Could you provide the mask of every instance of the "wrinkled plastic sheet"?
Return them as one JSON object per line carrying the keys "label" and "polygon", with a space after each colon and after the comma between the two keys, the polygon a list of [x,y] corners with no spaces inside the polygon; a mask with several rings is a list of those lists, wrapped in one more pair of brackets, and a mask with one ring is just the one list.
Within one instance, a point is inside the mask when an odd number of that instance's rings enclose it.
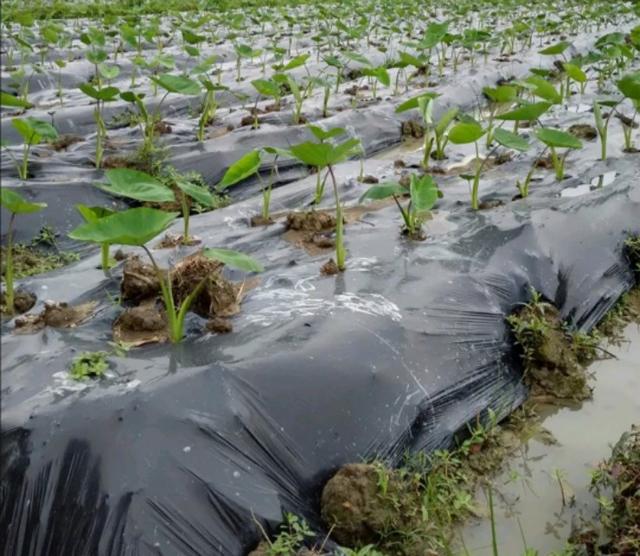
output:
{"label": "wrinkled plastic sheet", "polygon": [[[234,320],[234,333],[222,336],[194,334],[197,316],[188,323],[192,336],[179,346],[153,346],[132,351],[125,357],[113,357],[109,378],[94,385],[75,385],[63,373],[75,351],[104,348],[117,309],[105,299],[105,290],[117,293],[117,286],[95,270],[96,257],[27,283],[31,290],[68,301],[103,300],[98,317],[73,331],[45,330],[35,335],[3,338],[2,510],[3,554],[243,554],[261,538],[254,520],[273,528],[285,510],[304,516],[320,531],[318,500],[322,485],[340,465],[376,456],[396,464],[407,450],[431,450],[449,445],[455,432],[490,407],[504,417],[526,396],[519,362],[504,317],[528,299],[531,286],[559,307],[563,316],[579,330],[589,330],[634,282],[622,249],[625,236],[640,232],[640,194],[635,163],[618,163],[618,176],[613,184],[576,199],[557,197],[559,185],[539,186],[528,200],[475,214],[457,202],[455,186],[439,207],[443,217],[427,223],[428,242],[406,242],[398,239],[398,216],[393,206],[371,212],[347,229],[349,268],[345,274],[330,278],[318,276],[319,260],[282,241],[279,226],[247,229],[243,214],[254,200],[195,218],[193,231],[205,240],[247,251],[265,262],[268,268]],[[278,189],[275,203],[296,208],[310,188],[302,182]],[[356,197],[357,184],[345,187],[345,199]]]}

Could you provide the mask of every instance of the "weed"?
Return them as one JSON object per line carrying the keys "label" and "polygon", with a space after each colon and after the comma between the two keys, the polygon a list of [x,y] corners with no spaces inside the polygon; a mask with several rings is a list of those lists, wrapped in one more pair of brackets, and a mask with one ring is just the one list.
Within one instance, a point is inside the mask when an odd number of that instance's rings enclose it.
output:
{"label": "weed", "polygon": [[69,371],[70,376],[75,380],[81,381],[90,378],[99,378],[103,377],[108,368],[108,360],[107,362],[108,353],[103,351],[95,352],[84,352],[75,357],[72,361]]}

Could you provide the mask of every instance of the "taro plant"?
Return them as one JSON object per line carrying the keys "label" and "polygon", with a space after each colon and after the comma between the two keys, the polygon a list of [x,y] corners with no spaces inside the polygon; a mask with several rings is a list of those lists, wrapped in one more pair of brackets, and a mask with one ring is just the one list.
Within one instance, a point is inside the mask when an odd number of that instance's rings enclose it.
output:
{"label": "taro plant", "polygon": [[[425,239],[420,229],[425,216],[434,206],[441,193],[432,177],[428,175],[418,176],[414,174],[410,178],[409,188],[396,183],[389,183],[372,186],[360,197],[360,203],[368,199],[380,200],[392,197],[400,211],[404,224],[403,232],[411,239]],[[401,198],[408,194],[410,198],[408,205],[404,208],[401,202]]]}
{"label": "taro plant", "polygon": [[[565,164],[567,156],[572,149],[578,149],[582,148],[582,144],[580,140],[571,134],[558,130],[550,128],[541,128],[536,131],[536,137],[550,149],[552,163],[554,168],[557,181],[563,180],[565,173]],[[567,149],[562,155],[558,153],[558,149]]]}
{"label": "taro plant", "polygon": [[[523,137],[519,135],[500,128],[494,129],[494,140],[500,145],[508,149],[515,150],[521,152],[526,152],[529,148],[529,142]],[[522,198],[526,198],[529,194],[529,188],[535,166],[535,162],[522,183],[518,180],[516,183],[519,193]]]}
{"label": "taro plant", "polygon": [[116,86],[95,87],[87,82],[78,87],[86,95],[95,101],[94,116],[97,128],[96,133],[96,141],[95,164],[96,168],[101,168],[104,152],[104,145],[107,135],[107,129],[104,118],[104,103],[115,100],[120,91]]}
{"label": "taro plant", "polygon": [[[344,233],[343,208],[340,198],[337,181],[334,171],[334,166],[361,151],[360,139],[350,138],[338,144],[325,141],[319,143],[305,142],[295,145],[290,148],[291,155],[305,164],[316,168],[319,173],[326,168],[326,176],[330,176],[333,187],[336,215],[336,266],[340,272],[346,269],[346,251],[344,245]],[[334,130],[324,131],[327,137],[333,136]],[[340,130],[340,134],[344,131]]]}
{"label": "taro plant", "polygon": [[15,164],[20,180],[28,180],[28,171],[29,157],[32,147],[39,144],[43,141],[53,141],[58,137],[58,133],[50,123],[30,117],[19,119],[17,118],[12,120],[12,124],[23,139],[22,159],[18,160],[8,148],[7,151]]}
{"label": "taro plant", "polygon": [[241,68],[242,60],[246,59],[250,60],[260,55],[262,50],[258,49],[254,49],[250,46],[245,44],[235,44],[234,48],[236,56],[236,81],[242,81]]}
{"label": "taro plant", "polygon": [[205,128],[215,117],[216,112],[218,105],[216,98],[217,91],[228,89],[221,85],[212,83],[207,77],[201,77],[200,81],[205,90],[205,94],[202,106],[201,113],[198,124],[198,129],[196,135],[198,141],[203,141],[205,137]]}
{"label": "taro plant", "polygon": [[624,138],[625,150],[630,153],[633,149],[632,140],[632,130],[636,127],[635,118],[640,110],[640,71],[626,74],[616,83],[617,87],[624,97],[630,101],[632,105],[633,112],[631,118],[622,114],[617,114],[622,123]]}
{"label": "taro plant", "polygon": [[471,190],[471,206],[473,210],[479,210],[479,186],[481,173],[489,159],[489,155],[482,160],[480,158],[478,141],[485,135],[486,131],[480,124],[471,119],[467,119],[454,125],[449,132],[449,141],[455,144],[469,144],[473,143],[475,147],[475,170],[472,181]]}
{"label": "taro plant", "polygon": [[[100,219],[114,214],[114,211],[107,208],[96,206],[92,206],[90,207],[82,204],[78,204],[74,206],[83,218],[85,222],[94,222]],[[109,257],[109,250],[110,246],[109,243],[100,243],[101,255],[101,269],[106,272],[112,266],[114,261]]]}
{"label": "taro plant", "polygon": [[486,140],[486,148],[490,147],[493,141],[493,131],[496,114],[500,109],[514,102],[518,95],[518,90],[515,86],[509,85],[501,85],[495,88],[489,87],[485,87],[483,90],[484,95],[489,99],[489,109],[487,129]]}
{"label": "taro plant", "polygon": [[[161,295],[167,317],[169,338],[172,343],[179,343],[184,336],[184,324],[186,315],[194,301],[205,286],[210,277],[206,276],[182,301],[179,306],[175,303],[170,275],[161,269],[146,244],[168,228],[178,214],[145,207],[138,207],[119,212],[92,222],[88,222],[78,227],[69,234],[69,238],[93,243],[127,245],[141,247],[146,253],[157,274],[160,285]],[[247,272],[259,272],[264,269],[256,260],[242,253],[226,249],[204,249],[202,253],[205,257],[219,261],[230,267],[234,267]]]}
{"label": "taro plant", "polygon": [[428,170],[430,159],[442,160],[446,158],[445,153],[445,148],[448,141],[448,136],[447,132],[458,113],[458,108],[454,107],[446,111],[436,123],[433,118],[433,107],[435,99],[438,95],[435,93],[425,93],[408,100],[401,104],[396,108],[396,113],[400,113],[417,108],[422,118],[424,129],[424,141],[422,166],[424,170]]}
{"label": "taro plant", "polygon": [[14,301],[15,297],[14,282],[13,247],[13,229],[16,216],[20,214],[29,214],[37,212],[48,206],[44,203],[33,203],[26,200],[19,194],[4,187],[0,189],[0,205],[11,214],[7,228],[7,245],[5,253],[5,268],[4,272],[5,286],[5,292],[4,299],[7,313],[12,314],[14,311]]}

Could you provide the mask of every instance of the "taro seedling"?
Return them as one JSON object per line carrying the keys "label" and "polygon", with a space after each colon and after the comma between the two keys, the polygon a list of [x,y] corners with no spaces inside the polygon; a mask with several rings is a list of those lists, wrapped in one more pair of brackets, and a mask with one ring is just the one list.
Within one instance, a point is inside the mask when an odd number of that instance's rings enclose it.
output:
{"label": "taro seedling", "polygon": [[489,155],[482,160],[480,159],[478,141],[487,132],[478,123],[472,120],[467,121],[465,120],[454,125],[449,132],[449,141],[455,144],[474,144],[476,157],[475,161],[476,169],[473,177],[471,189],[471,206],[473,210],[479,210],[479,191],[480,175],[486,163],[489,159]]}
{"label": "taro seedling", "polygon": [[201,77],[200,81],[205,90],[205,95],[202,106],[201,113],[198,124],[198,129],[196,135],[198,141],[203,141],[205,137],[205,128],[215,117],[216,112],[218,105],[216,98],[216,92],[222,90],[226,90],[227,88],[221,85],[212,83],[207,77]]}
{"label": "taro seedling", "polygon": [[[166,272],[160,269],[146,244],[168,228],[178,214],[145,207],[140,207],[122,211],[98,220],[81,225],[69,234],[69,238],[100,244],[106,243],[141,247],[145,251],[157,274],[168,323],[169,340],[173,343],[179,343],[184,335],[184,321],[189,308],[205,286],[209,276],[205,277],[185,298],[177,308],[174,298],[170,278]],[[224,249],[204,249],[202,255],[208,258],[218,260],[226,265],[248,272],[259,272],[263,270],[262,266],[252,258],[240,252]]]}
{"label": "taro seedling", "polygon": [[518,93],[518,89],[511,85],[501,85],[495,88],[489,87],[485,87],[483,90],[484,95],[489,99],[489,109],[486,140],[486,148],[490,147],[493,140],[493,134],[494,122],[496,114],[501,108],[512,103],[517,99]]}
{"label": "taro seedling", "polygon": [[618,116],[622,123],[624,138],[625,150],[629,153],[632,149],[632,130],[636,127],[635,118],[640,108],[640,71],[623,76],[616,84],[621,93],[631,102],[633,110],[632,116],[628,117],[620,114]]}
{"label": "taro seedling", "polygon": [[107,130],[103,113],[105,103],[115,100],[120,91],[117,87],[112,86],[100,87],[97,88],[88,83],[80,84],[79,88],[84,94],[95,100],[96,104],[94,111],[94,116],[97,128],[96,135],[96,143],[95,164],[96,168],[101,168],[104,152],[104,144],[107,134]]}
{"label": "taro seedling", "polygon": [[542,101],[544,102],[530,103],[522,103],[514,109],[505,113],[500,114],[495,117],[496,119],[504,121],[514,121],[514,132],[517,133],[519,122],[523,121],[530,122],[537,121],[543,114],[547,112],[552,105],[550,102]]}
{"label": "taro seedling", "polygon": [[[414,174],[410,178],[409,189],[397,183],[390,183],[373,186],[364,193],[360,199],[360,203],[367,199],[380,200],[392,197],[400,211],[404,224],[403,232],[411,239],[425,239],[420,229],[425,216],[433,207],[440,196],[440,192],[436,183],[430,175],[424,175],[419,177]],[[408,193],[411,198],[406,208],[401,205],[400,198]]]}
{"label": "taro seedling", "polygon": [[236,55],[236,81],[242,81],[241,72],[241,64],[243,59],[248,59],[250,60],[260,55],[261,51],[260,49],[254,49],[250,46],[245,44],[235,44],[234,48]]}
{"label": "taro seedling", "polygon": [[48,141],[53,141],[58,137],[58,133],[52,125],[47,122],[30,117],[20,119],[13,119],[12,124],[23,139],[22,160],[16,159],[10,149],[6,149],[15,164],[20,180],[28,180],[28,173],[29,155],[33,146],[40,144],[43,140]]}
{"label": "taro seedling", "polygon": [[[107,208],[95,206],[91,207],[82,204],[78,204],[74,206],[83,218],[85,222],[94,222],[100,219],[114,214],[114,211]],[[101,252],[101,269],[106,272],[113,264],[114,261],[110,258],[109,253],[110,244],[106,243],[100,244]]]}
{"label": "taro seedling", "polygon": [[389,87],[391,82],[390,76],[387,70],[384,66],[379,66],[377,67],[365,68],[362,70],[362,74],[370,78],[372,86],[372,96],[375,101],[377,98],[377,84],[380,83],[385,87]]}
{"label": "taro seedling", "polygon": [[[506,148],[519,151],[520,152],[526,152],[530,146],[527,140],[523,137],[498,127],[494,132],[494,138],[498,144]],[[535,162],[532,166],[523,183],[518,180],[516,185],[522,198],[526,198],[529,193],[529,187],[535,167]]]}
{"label": "taro seedling", "polygon": [[[336,265],[339,271],[343,271],[346,267],[346,251],[344,245],[344,233],[343,210],[333,166],[349,158],[361,150],[360,140],[352,138],[336,145],[329,142],[322,142],[318,143],[306,142],[292,146],[290,150],[292,156],[309,166],[317,168],[318,173],[325,169],[332,182],[336,207]],[[330,130],[324,133],[331,135],[334,130]]]}
{"label": "taro seedling", "polygon": [[[570,150],[583,148],[580,140],[571,134],[559,130],[547,128],[536,129],[536,137],[550,149],[552,162],[555,172],[557,181],[564,179],[565,163]],[[559,155],[558,149],[567,149],[563,155]]]}
{"label": "taro seedling", "polygon": [[19,194],[4,187],[0,189],[0,205],[11,214],[7,228],[7,242],[4,278],[5,280],[5,294],[4,299],[7,312],[11,314],[14,312],[14,301],[15,297],[14,282],[13,249],[13,228],[15,219],[18,214],[29,214],[40,211],[47,206],[45,203],[34,203],[27,201]]}

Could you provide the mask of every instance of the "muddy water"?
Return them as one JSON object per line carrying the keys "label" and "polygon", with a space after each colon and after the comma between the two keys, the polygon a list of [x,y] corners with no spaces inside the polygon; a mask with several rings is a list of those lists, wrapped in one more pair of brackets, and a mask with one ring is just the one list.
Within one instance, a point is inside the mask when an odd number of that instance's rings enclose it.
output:
{"label": "muddy water", "polygon": [[[580,523],[580,518],[592,519],[597,508],[595,500],[588,490],[591,472],[598,462],[610,455],[611,447],[632,424],[640,421],[640,326],[632,323],[625,331],[624,343],[620,346],[607,346],[608,350],[617,357],[596,362],[592,366],[594,393],[593,399],[578,408],[563,408],[549,413],[543,425],[552,432],[558,443],[550,446],[536,440],[529,441],[522,451],[495,481],[496,529],[501,556],[523,554],[525,546],[518,522],[520,522],[527,545],[544,555],[562,549],[571,530],[572,522]],[[488,519],[480,519],[463,527],[461,536],[469,553],[474,556],[491,555],[491,527]],[[563,506],[563,492],[567,504]]]}

